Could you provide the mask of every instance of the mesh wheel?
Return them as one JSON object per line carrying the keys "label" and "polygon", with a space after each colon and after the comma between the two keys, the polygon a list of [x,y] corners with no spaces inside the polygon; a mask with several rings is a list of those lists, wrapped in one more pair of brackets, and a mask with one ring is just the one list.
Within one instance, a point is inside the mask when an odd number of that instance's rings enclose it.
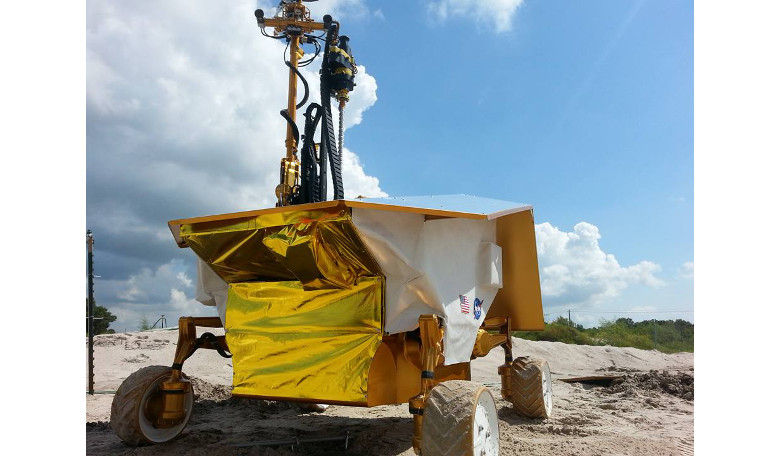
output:
{"label": "mesh wheel", "polygon": [[550,418],[552,411],[552,379],[548,363],[544,360],[527,357],[519,357],[512,362],[511,381],[511,399],[514,409],[519,415],[534,418]]}
{"label": "mesh wheel", "polygon": [[126,443],[133,446],[163,443],[172,440],[180,434],[190,419],[194,401],[194,396],[192,390],[187,393],[186,408],[186,416],[180,424],[167,428],[158,428],[146,417],[144,410],[146,403],[154,398],[158,391],[159,385],[170,377],[171,368],[164,366],[150,366],[139,370],[127,377],[119,387],[112,402],[110,423],[116,434]]}
{"label": "mesh wheel", "polygon": [[484,385],[464,380],[452,380],[440,383],[432,389],[425,404],[421,444],[422,456],[460,455],[469,456],[499,456],[499,435],[498,420],[495,403],[491,393]]}

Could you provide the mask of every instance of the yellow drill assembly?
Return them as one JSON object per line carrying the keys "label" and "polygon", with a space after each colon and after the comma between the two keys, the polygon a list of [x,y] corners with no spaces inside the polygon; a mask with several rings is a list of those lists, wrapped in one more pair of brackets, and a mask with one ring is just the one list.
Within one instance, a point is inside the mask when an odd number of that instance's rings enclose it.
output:
{"label": "yellow drill assembly", "polygon": [[[312,20],[308,8],[299,1],[283,1],[276,16],[268,19],[260,8],[254,12],[264,36],[279,40],[287,40],[290,58],[284,62],[289,68],[288,100],[287,108],[280,112],[288,123],[285,143],[286,155],[281,162],[280,183],[276,188],[277,206],[324,201],[327,192],[326,163],[330,159],[334,190],[334,199],[343,199],[343,186],[341,178],[341,155],[343,140],[343,111],[350,92],[354,87],[354,80],[357,69],[352,55],[347,36],[339,36],[339,24],[327,14],[320,23]],[[296,121],[296,111],[305,105],[309,96],[308,83],[298,69],[311,63],[318,57],[324,46],[324,52],[321,71],[321,104],[312,103],[306,111],[306,123],[301,151],[302,159],[297,156],[300,136]],[[336,147],[330,108],[331,96],[338,100],[339,120],[339,141]],[[320,117],[323,121],[322,138],[320,144],[314,144],[313,137]],[[314,45],[315,51],[312,57],[302,60],[305,55],[302,47],[305,43]],[[303,99],[297,103],[298,79],[303,83],[305,91]],[[266,28],[272,29],[272,34],[266,33]]]}

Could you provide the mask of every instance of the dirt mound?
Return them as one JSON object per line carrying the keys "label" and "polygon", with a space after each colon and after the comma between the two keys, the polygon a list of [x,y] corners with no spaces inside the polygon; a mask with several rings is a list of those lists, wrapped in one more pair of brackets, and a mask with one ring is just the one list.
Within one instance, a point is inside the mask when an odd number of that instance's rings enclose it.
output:
{"label": "dirt mound", "polygon": [[192,383],[196,401],[204,401],[208,400],[215,401],[223,401],[231,398],[232,387],[223,385],[219,385],[213,384],[195,377],[190,377],[189,379]]}
{"label": "dirt mound", "polygon": [[650,370],[652,371],[641,373],[628,373],[622,378],[616,380],[608,387],[603,390],[608,394],[629,393],[640,391],[661,392],[689,401],[693,401],[694,397],[694,379],[693,375],[683,372],[674,372]]}
{"label": "dirt mound", "polygon": [[127,350],[138,350],[142,349],[149,350],[161,350],[169,344],[169,340],[155,338],[150,340],[148,335],[136,335],[135,338],[125,341],[124,348]]}
{"label": "dirt mound", "polygon": [[[109,334],[107,335],[98,335],[94,337],[93,343],[95,347],[108,347],[112,346],[123,345],[128,339],[130,335],[114,334]],[[88,344],[88,338],[87,341]]]}
{"label": "dirt mound", "polygon": [[272,401],[257,399],[232,397],[232,387],[224,385],[214,384],[196,377],[189,376],[189,379],[192,383],[196,402],[198,403],[195,407],[202,411],[215,407],[224,409],[249,410],[255,413],[272,413],[294,408],[295,404],[288,402]]}
{"label": "dirt mound", "polygon": [[615,372],[624,373],[630,373],[643,372],[639,369],[634,368],[614,367],[610,367],[608,368],[599,368],[594,371],[598,372],[602,372],[617,373]]}
{"label": "dirt mound", "polygon": [[150,339],[148,335],[124,333],[122,334],[109,334],[94,336],[94,347],[109,347],[123,345],[126,350],[159,350],[169,345],[170,341],[163,338],[154,338]]}
{"label": "dirt mound", "polygon": [[123,362],[132,363],[143,363],[147,362],[150,358],[150,357],[142,353],[139,354],[135,356],[129,357],[127,357],[122,359]]}
{"label": "dirt mound", "polygon": [[111,427],[109,422],[103,421],[97,422],[86,422],[86,428],[87,432],[94,431],[103,431],[107,432],[112,431]]}

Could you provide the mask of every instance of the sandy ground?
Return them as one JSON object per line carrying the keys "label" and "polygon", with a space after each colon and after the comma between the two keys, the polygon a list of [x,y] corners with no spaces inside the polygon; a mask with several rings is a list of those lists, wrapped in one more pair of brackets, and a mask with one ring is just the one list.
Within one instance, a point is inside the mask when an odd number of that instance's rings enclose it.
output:
{"label": "sandy ground", "polygon": [[[307,413],[286,403],[230,398],[232,363],[210,350],[199,351],[185,363],[185,372],[193,379],[197,400],[190,423],[178,439],[163,445],[135,448],[125,446],[112,431],[108,422],[113,394],[124,378],[142,367],[153,365],[169,365],[173,359],[177,334],[175,330],[97,336],[96,341],[95,364],[96,391],[106,392],[86,397],[86,439],[88,455],[122,454],[155,455],[222,455],[243,454],[252,455],[333,454],[362,455],[414,455],[411,447],[412,421],[406,405],[361,408],[332,406],[323,413]],[[495,368],[503,362],[503,351],[499,348],[472,363],[472,379],[488,385],[496,399],[500,421],[501,455],[693,455],[694,420],[693,383],[693,353],[667,355],[659,352],[625,348],[568,345],[555,342],[536,342],[514,339],[514,354],[540,357],[548,360],[553,375],[554,409],[552,419],[534,420],[517,417],[508,403],[500,398],[500,379]],[[257,442],[293,438],[344,436],[350,432],[349,450],[336,443],[303,444],[295,448],[284,447],[235,446]],[[610,373],[620,373],[626,378],[607,387],[563,382],[559,378]]]}

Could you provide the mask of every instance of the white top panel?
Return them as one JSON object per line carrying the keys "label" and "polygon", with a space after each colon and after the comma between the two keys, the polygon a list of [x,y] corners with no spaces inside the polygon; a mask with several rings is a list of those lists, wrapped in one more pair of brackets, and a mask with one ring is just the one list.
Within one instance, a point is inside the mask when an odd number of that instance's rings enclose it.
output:
{"label": "white top panel", "polygon": [[493,218],[524,210],[531,210],[532,206],[528,204],[505,201],[469,195],[462,194],[456,195],[405,196],[401,197],[373,198],[349,199],[348,202],[356,202],[425,209],[481,215]]}

